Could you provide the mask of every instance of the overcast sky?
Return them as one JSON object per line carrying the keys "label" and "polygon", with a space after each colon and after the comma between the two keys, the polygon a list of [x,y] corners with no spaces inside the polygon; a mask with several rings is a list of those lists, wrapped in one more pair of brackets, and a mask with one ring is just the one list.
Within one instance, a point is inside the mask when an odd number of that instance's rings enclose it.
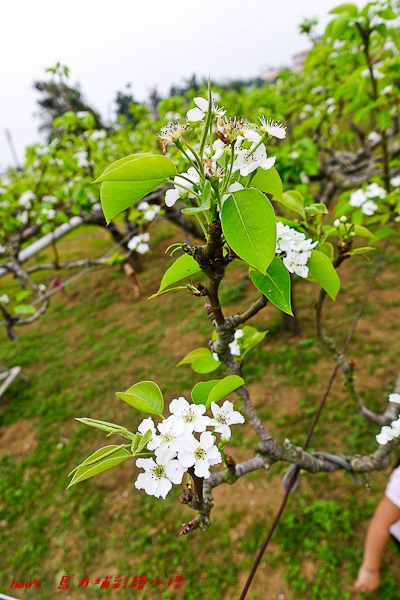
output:
{"label": "overcast sky", "polygon": [[21,1],[3,5],[0,39],[0,71],[2,86],[0,98],[0,170],[13,161],[4,130],[10,130],[19,161],[23,163],[24,147],[39,140],[36,101],[38,94],[32,88],[32,81],[44,78],[44,70],[59,61],[69,67],[71,83],[79,82],[87,101],[107,119],[112,115],[116,91],[124,89],[127,82],[132,84],[131,90],[136,100],[145,100],[150,89],[157,86],[161,94],[168,92],[170,85],[194,74],[216,78],[250,78],[268,67],[291,66],[292,55],[308,47],[307,38],[298,34],[298,24],[306,17],[319,16],[321,24],[326,24],[328,11],[342,2],[338,0],[112,0],[69,0],[63,3],[52,0]]}

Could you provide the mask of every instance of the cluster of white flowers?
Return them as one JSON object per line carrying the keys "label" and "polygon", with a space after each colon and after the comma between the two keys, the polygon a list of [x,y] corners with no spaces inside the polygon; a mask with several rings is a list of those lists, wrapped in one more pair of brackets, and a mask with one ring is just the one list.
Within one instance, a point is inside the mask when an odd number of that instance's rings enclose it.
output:
{"label": "cluster of white flowers", "polygon": [[9,303],[9,298],[7,294],[2,294],[4,295],[0,296],[0,302],[5,303]]}
{"label": "cluster of white flowers", "polygon": [[[380,433],[376,437],[377,442],[381,445],[386,445],[390,441],[395,438],[400,436],[400,417],[396,420],[392,421],[391,426],[383,426]],[[389,395],[389,401],[393,403],[400,404],[400,393],[394,393]]]}
{"label": "cluster of white flowers", "polygon": [[22,213],[18,214],[16,218],[20,223],[24,225],[27,224],[29,215],[27,210],[24,210]]}
{"label": "cluster of white flowers", "polygon": [[130,250],[138,252],[140,254],[146,254],[149,250],[149,246],[147,242],[150,240],[150,235],[148,232],[141,234],[132,237],[129,241],[127,245]]}
{"label": "cluster of white flowers", "polygon": [[378,198],[383,199],[386,197],[386,193],[385,189],[380,186],[375,182],[374,183],[369,184],[365,190],[360,188],[351,194],[349,202],[350,206],[361,208],[361,210],[364,214],[368,216],[372,216],[378,208],[378,205],[371,198]]}
{"label": "cluster of white flowers", "polygon": [[36,198],[35,194],[30,190],[26,190],[28,191],[23,192],[20,197],[18,202],[20,206],[28,210],[30,209],[32,205],[32,201],[36,199]]}
{"label": "cluster of white flowers", "polygon": [[[231,437],[230,425],[244,423],[244,418],[239,412],[235,411],[232,402],[225,401],[222,407],[215,403],[211,403],[212,418],[205,415],[206,409],[205,405],[190,404],[182,396],[170,403],[169,408],[171,415],[157,425],[158,434],[153,419],[150,417],[142,421],[138,428],[138,432],[143,435],[151,430],[151,438],[147,445],[147,449],[154,452],[155,458],[139,458],[136,462],[137,467],[144,469],[145,473],[140,473],[135,483],[137,489],[144,489],[147,494],[165,498],[173,484],[181,484],[184,472],[193,467],[195,476],[207,479],[210,475],[210,467],[222,462],[222,457],[218,448],[215,444],[215,437],[210,431],[206,431],[206,427],[212,427],[214,431],[221,434],[221,440],[227,440]],[[196,438],[195,433],[200,433],[200,439]]]}
{"label": "cluster of white flowers", "polygon": [[152,205],[150,206],[148,202],[144,201],[138,205],[138,209],[145,212],[143,216],[144,220],[148,222],[152,222],[160,212],[160,206],[156,205]]}
{"label": "cluster of white flowers", "polygon": [[303,278],[308,278],[309,268],[306,266],[309,258],[311,257],[311,251],[318,243],[318,241],[314,242],[310,239],[307,239],[305,234],[285,225],[281,222],[277,222],[276,226],[277,230],[276,253],[286,252],[286,256],[282,259],[284,264],[290,273],[294,273]]}

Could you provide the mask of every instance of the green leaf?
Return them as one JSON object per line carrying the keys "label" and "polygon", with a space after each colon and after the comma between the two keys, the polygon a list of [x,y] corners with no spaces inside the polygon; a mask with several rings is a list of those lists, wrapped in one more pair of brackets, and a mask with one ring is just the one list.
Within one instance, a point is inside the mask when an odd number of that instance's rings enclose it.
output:
{"label": "green leaf", "polygon": [[68,488],[79,482],[94,476],[117,465],[132,456],[124,446],[110,445],[98,450],[86,459],[80,466],[76,468],[75,473],[68,487]]}
{"label": "green leaf", "polygon": [[263,273],[265,273],[268,266],[274,257],[276,242],[276,230],[275,215],[271,203],[260,191],[251,188],[237,191],[231,194],[223,204],[221,218],[223,231],[227,242],[236,254],[251,266]]}
{"label": "green leaf", "polygon": [[[271,169],[265,170],[258,168],[254,177],[251,181],[250,185],[266,193],[272,194],[276,198],[282,198],[283,187],[281,179],[277,170],[273,166]],[[244,185],[250,177],[250,175],[244,179]]]}
{"label": "green leaf", "polygon": [[15,298],[17,303],[19,303],[24,300],[32,294],[32,290],[21,290],[17,292],[16,291]]}
{"label": "green leaf", "polygon": [[242,358],[253,348],[257,345],[266,337],[267,331],[259,332],[254,327],[250,326],[245,326],[243,329],[243,335],[241,339],[242,343],[242,347],[243,351],[241,357]]}
{"label": "green leaf", "polygon": [[380,128],[381,131],[384,130],[390,125],[391,121],[391,116],[389,111],[387,110],[382,110],[378,112],[377,118]]}
{"label": "green leaf", "polygon": [[170,285],[182,279],[201,272],[199,265],[192,256],[185,254],[180,256],[166,272],[163,277],[158,292],[150,297],[152,298],[158,296],[166,288]]}
{"label": "green leaf", "polygon": [[352,16],[356,15],[358,13],[358,9],[356,5],[352,4],[343,4],[331,10],[328,14],[340,14],[345,12],[350,14]]}
{"label": "green leaf", "polygon": [[250,277],[255,287],[265,295],[272,303],[285,313],[292,315],[290,296],[290,277],[288,272],[281,260],[276,256],[272,261],[267,270],[266,275],[264,275],[254,270],[250,269]]}
{"label": "green leaf", "polygon": [[153,381],[144,381],[131,386],[125,393],[117,392],[116,395],[135,408],[144,412],[161,416],[162,414],[164,403],[162,394],[160,388]]}
{"label": "green leaf", "polygon": [[33,314],[36,312],[36,308],[35,310],[34,306],[22,304],[21,304],[17,306],[16,306],[14,310],[15,314]]}
{"label": "green leaf", "polygon": [[221,361],[216,361],[208,349],[208,354],[201,357],[196,360],[192,363],[192,367],[195,372],[204,374],[212,372],[218,368],[221,364]]}
{"label": "green leaf", "polygon": [[219,380],[209,380],[209,381],[197,383],[193,388],[191,393],[192,399],[195,404],[202,404],[206,405],[207,401],[209,395],[211,390],[221,381]]}
{"label": "green leaf", "polygon": [[361,247],[353,249],[350,253],[350,255],[364,255],[377,250],[375,247]]}
{"label": "green leaf", "polygon": [[[385,239],[391,235],[396,233],[395,229],[391,227],[386,227],[376,231],[374,235],[375,235],[376,240],[380,240]],[[371,244],[375,242],[375,240],[372,240],[368,243]]]}
{"label": "green leaf", "polygon": [[206,408],[210,408],[212,402],[217,402],[239,387],[244,384],[244,380],[240,377],[235,375],[230,375],[221,380],[212,380],[205,382],[201,382],[195,385],[192,391],[192,399],[195,404],[204,404]]}
{"label": "green leaf", "polygon": [[124,436],[129,439],[133,439],[134,435],[125,428],[118,425],[110,422],[106,422],[89,418],[76,418],[76,420],[86,425],[97,428],[101,430],[106,431],[110,434],[119,434]]}
{"label": "green leaf", "polygon": [[321,243],[321,241],[318,245],[318,248],[321,253],[322,252],[327,255],[329,259],[333,261],[334,255],[334,249],[332,244],[328,242]]}
{"label": "green leaf", "polygon": [[324,253],[314,250],[311,251],[311,256],[308,260],[307,265],[311,274],[319,284],[334,301],[340,288],[340,280],[334,267],[331,260]]}
{"label": "green leaf", "polygon": [[168,157],[161,155],[155,155],[151,153],[143,153],[128,156],[118,160],[107,167],[100,177],[99,177],[92,183],[106,182],[104,181],[121,182],[133,182],[166,179],[177,174],[175,165]]}
{"label": "green leaf", "polygon": [[149,428],[143,436],[137,433],[136,436],[139,436],[139,438],[135,437],[134,441],[132,444],[132,450],[134,454],[138,454],[147,444],[150,440],[153,434],[151,430]]}
{"label": "green leaf", "polygon": [[284,206],[288,209],[300,215],[304,218],[305,216],[304,206],[304,202],[303,198],[300,193],[294,190],[287,192],[283,193],[281,198],[275,200],[280,204]]}
{"label": "green leaf", "polygon": [[201,347],[190,352],[176,365],[179,366],[187,364],[191,364],[198,359],[209,354],[210,352],[209,348]]}
{"label": "green leaf", "polygon": [[318,204],[312,204],[305,207],[305,211],[312,213],[323,214],[328,214],[328,210],[325,204],[321,203],[316,203]]}
{"label": "green leaf", "polygon": [[235,390],[242,385],[244,385],[244,379],[236,375],[231,375],[226,377],[217,383],[217,385],[212,388],[210,392],[207,400],[206,407],[209,408],[212,402],[217,402],[223,398],[231,392]]}
{"label": "green leaf", "polygon": [[190,215],[196,214],[196,213],[208,211],[210,209],[211,193],[211,181],[207,180],[204,187],[200,206],[196,207],[191,207],[182,209],[182,213]]}
{"label": "green leaf", "polygon": [[182,289],[188,290],[186,285],[183,286],[178,286],[171,288],[166,289],[160,292],[158,292],[149,297],[148,299],[152,299],[168,293],[178,291]]}
{"label": "green leaf", "polygon": [[94,183],[102,182],[100,196],[104,213],[107,223],[121,212],[129,207],[160,185],[166,182],[168,178],[176,175],[176,168],[173,162],[165,156],[146,153],[126,157],[111,164]]}

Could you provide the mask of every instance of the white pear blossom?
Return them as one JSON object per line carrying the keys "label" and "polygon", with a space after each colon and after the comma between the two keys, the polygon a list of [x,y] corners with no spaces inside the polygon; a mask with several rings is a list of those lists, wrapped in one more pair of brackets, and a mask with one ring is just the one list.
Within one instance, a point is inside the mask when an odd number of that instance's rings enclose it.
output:
{"label": "white pear blossom", "polygon": [[390,426],[383,426],[380,433],[376,437],[377,442],[381,445],[386,445],[390,441],[400,436],[400,416],[397,420],[393,421]]}
{"label": "white pear blossom", "polygon": [[263,143],[253,151],[254,144],[250,149],[243,149],[238,152],[238,157],[233,164],[232,172],[239,170],[242,176],[247,176],[259,167],[265,170],[272,168],[275,163],[276,157],[267,158],[267,153],[265,145]]}
{"label": "white pear blossom", "polygon": [[174,122],[176,123],[171,123],[165,127],[161,129],[161,135],[157,135],[160,139],[161,149],[162,147],[162,153],[165,154],[167,150],[167,144],[176,141],[189,127],[189,123],[181,124],[178,122]]}
{"label": "white pear blossom", "polygon": [[400,394],[398,393],[393,393],[389,395],[389,402],[400,404]]}
{"label": "white pear blossom", "polygon": [[357,190],[351,194],[349,204],[354,207],[360,207],[367,199],[366,195],[362,189]]}
{"label": "white pear blossom", "polygon": [[241,350],[238,341],[243,335],[243,330],[238,328],[235,332],[234,336],[234,340],[229,344],[230,351],[233,356],[240,356],[241,354]]}
{"label": "white pear blossom", "polygon": [[369,184],[365,190],[365,194],[367,198],[375,198],[377,197],[383,199],[386,197],[386,192],[384,188],[380,186],[375,182],[374,182],[370,184]]}
{"label": "white pear blossom", "polygon": [[293,151],[290,153],[290,157],[295,160],[295,159],[299,158],[300,155],[299,154],[297,151]]}
{"label": "white pear blossom", "polygon": [[148,430],[151,430],[152,434],[152,438],[156,433],[156,431],[154,422],[152,418],[153,417],[148,417],[141,422],[138,427],[138,431],[142,436],[146,434]]}
{"label": "white pear blossom", "polygon": [[244,417],[239,412],[234,410],[233,404],[229,401],[225,401],[221,408],[216,402],[211,402],[211,409],[214,418],[211,420],[210,425],[215,427],[215,431],[221,434],[221,438],[225,440],[230,439],[231,435],[230,425],[245,423]]}
{"label": "white pear blossom", "polygon": [[130,250],[134,251],[134,250],[140,254],[144,254],[148,252],[150,248],[147,243],[150,239],[150,235],[147,231],[146,233],[136,235],[132,237],[129,241],[127,245]]}
{"label": "white pear blossom", "polygon": [[178,484],[182,482],[183,475],[186,470],[178,460],[172,459],[166,454],[157,458],[157,462],[152,458],[139,458],[136,462],[136,467],[145,469],[145,473],[140,473],[135,483],[136,490],[144,489],[148,495],[153,495],[164,499],[172,487],[172,484]]}
{"label": "white pear blossom", "polygon": [[88,159],[88,154],[85,150],[81,150],[77,152],[72,156],[77,160],[77,166],[80,168],[89,167],[90,163]]}
{"label": "white pear blossom", "polygon": [[5,303],[9,303],[9,298],[7,294],[2,294],[4,295],[0,296],[0,302]]}
{"label": "white pear blossom", "polygon": [[36,198],[35,194],[30,190],[26,190],[28,191],[23,192],[18,201],[19,205],[24,208],[29,210],[30,209],[32,205],[32,201],[36,199]]}
{"label": "white pear blossom", "polygon": [[306,239],[306,235],[291,228],[287,225],[283,225],[282,222],[277,222],[277,230],[276,253],[286,252],[286,256],[283,258],[283,262],[289,272],[294,273],[303,278],[308,277],[309,268],[306,266],[308,260],[311,256],[311,251],[318,243],[318,241],[314,242],[310,239]]}
{"label": "white pear blossom", "polygon": [[41,208],[41,213],[47,216],[48,219],[51,220],[56,216],[56,212],[54,209],[50,208],[51,209],[44,208],[42,210]]}
{"label": "white pear blossom", "polygon": [[[185,196],[187,193],[190,198],[195,197],[191,192],[196,184],[200,182],[200,177],[198,173],[194,167],[190,167],[186,173],[182,173],[185,177],[185,179],[179,175],[174,177],[174,188],[167,190],[165,194],[165,202],[166,206],[170,207],[174,205],[179,198]],[[187,181],[188,178],[191,181]]]}
{"label": "white pear blossom", "polygon": [[364,202],[361,207],[361,212],[366,215],[368,216],[372,216],[378,208],[378,205],[372,200],[367,200],[369,201]]}
{"label": "white pear blossom", "polygon": [[22,213],[18,214],[16,218],[20,223],[25,225],[28,221],[28,211],[26,210],[25,209]]}
{"label": "white pear blossom", "polygon": [[[186,116],[188,121],[195,122],[202,121],[205,115],[208,111],[208,100],[200,97],[194,98],[194,103],[196,104],[196,108],[193,108],[188,111]],[[212,102],[211,110],[212,114],[220,117],[224,116],[226,112],[223,106],[221,109],[216,103]]]}
{"label": "white pear blossom", "polygon": [[160,453],[157,450],[166,451],[164,450],[176,451],[182,447],[181,444],[177,444],[177,438],[183,434],[185,429],[184,421],[178,417],[171,415],[156,426],[161,435],[153,435],[151,440],[146,447],[150,450],[156,450],[156,456]]}
{"label": "white pear blossom", "polygon": [[203,416],[206,411],[205,405],[201,404],[190,404],[184,397],[180,397],[175,399],[170,403],[169,408],[170,412],[180,418],[184,424],[184,432],[204,432],[209,423],[210,419],[208,416]]}
{"label": "white pear blossom", "polygon": [[391,179],[390,182],[393,187],[395,187],[395,188],[400,186],[400,174]]}
{"label": "white pear blossom", "polygon": [[376,142],[380,141],[381,137],[380,134],[374,131],[371,131],[368,136],[368,140],[372,143],[376,143]]}
{"label": "white pear blossom", "polygon": [[90,138],[95,141],[107,137],[107,132],[104,130],[97,130],[90,134]]}
{"label": "white pear blossom", "polygon": [[258,117],[261,123],[260,130],[265,132],[269,134],[270,136],[275,137],[279,139],[284,139],[286,136],[286,127],[279,121],[274,121],[271,117],[265,118],[264,115]]}
{"label": "white pear blossom", "polygon": [[208,431],[202,433],[199,442],[195,437],[189,438],[186,447],[178,452],[178,460],[186,469],[194,466],[194,472],[196,476],[205,478],[206,480],[210,475],[209,467],[222,462],[222,457],[217,447],[214,443],[215,439],[213,435]]}
{"label": "white pear blossom", "polygon": [[385,95],[390,94],[393,90],[393,85],[389,84],[382,89],[381,94]]}

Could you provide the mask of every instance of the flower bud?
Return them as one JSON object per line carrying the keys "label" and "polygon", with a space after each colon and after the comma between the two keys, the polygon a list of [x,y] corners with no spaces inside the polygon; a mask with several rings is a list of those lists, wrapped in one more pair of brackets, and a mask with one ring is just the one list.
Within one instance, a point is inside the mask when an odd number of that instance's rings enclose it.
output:
{"label": "flower bud", "polygon": [[342,216],[340,219],[341,222],[344,223],[347,221],[347,217],[346,216]]}
{"label": "flower bud", "polygon": [[339,227],[340,225],[340,220],[338,219],[336,219],[333,224],[335,227]]}

